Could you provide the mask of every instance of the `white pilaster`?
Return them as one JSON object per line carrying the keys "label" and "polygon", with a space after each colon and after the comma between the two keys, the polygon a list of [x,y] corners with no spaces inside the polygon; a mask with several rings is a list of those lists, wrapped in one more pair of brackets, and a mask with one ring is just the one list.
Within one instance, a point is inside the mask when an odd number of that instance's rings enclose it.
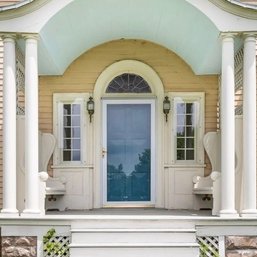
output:
{"label": "white pilaster", "polygon": [[15,39],[14,35],[3,35],[4,51],[4,67],[3,80],[4,78],[3,87],[3,206],[2,213],[8,215],[12,214],[17,215],[18,211],[16,207],[16,67],[15,44]]}
{"label": "white pilaster", "polygon": [[237,214],[235,207],[235,125],[234,102],[234,90],[235,86],[234,75],[234,34],[222,34],[222,67],[221,90],[221,207],[220,216],[236,216]]}
{"label": "white pilaster", "polygon": [[244,56],[243,79],[243,180],[243,209],[241,212],[241,216],[257,216],[256,203],[256,35],[250,34],[246,34],[244,41]]}
{"label": "white pilaster", "polygon": [[33,35],[26,35],[25,38],[26,49],[25,52],[25,143],[26,141],[25,148],[25,209],[22,214],[40,214],[39,203],[39,182],[38,178],[39,174],[38,167],[38,69],[37,46],[37,36]]}

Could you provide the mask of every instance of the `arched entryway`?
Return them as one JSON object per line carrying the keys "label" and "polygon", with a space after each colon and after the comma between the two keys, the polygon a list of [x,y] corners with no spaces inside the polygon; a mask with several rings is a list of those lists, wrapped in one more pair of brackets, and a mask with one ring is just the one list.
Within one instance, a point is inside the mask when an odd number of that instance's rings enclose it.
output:
{"label": "arched entryway", "polygon": [[[162,82],[156,72],[148,65],[142,62],[133,60],[124,60],[115,63],[106,68],[101,74],[96,82],[94,91],[95,107],[95,131],[94,139],[96,149],[95,153],[94,190],[94,207],[112,206],[116,205],[121,206],[150,206],[163,207],[164,198],[162,186],[163,174],[162,145],[162,129],[163,125],[162,104],[164,94],[164,90]],[[140,165],[137,158],[139,153],[140,158],[146,158],[147,150],[150,150],[149,161],[149,169],[141,176],[146,179],[141,181],[136,179],[133,186],[131,180],[131,175],[135,174],[136,165]],[[123,81],[127,79],[142,80],[141,89],[135,89],[130,82],[131,89],[119,89],[115,88],[115,79]],[[137,121],[137,125],[128,127],[134,118],[141,121],[141,126]],[[115,179],[113,173],[114,169],[119,172],[120,178]],[[111,130],[123,129],[117,139],[117,132]],[[129,186],[125,191],[126,185],[121,186],[121,180]],[[135,183],[141,183],[141,191]],[[113,151],[119,151],[119,155],[115,155]],[[122,169],[127,169],[127,174],[123,173]],[[106,152],[110,151],[108,160]],[[122,159],[125,163],[119,163]],[[114,124],[118,118],[118,123]],[[120,184],[115,188],[115,184]],[[119,141],[118,145],[114,145]],[[131,147],[131,151],[127,150]]]}

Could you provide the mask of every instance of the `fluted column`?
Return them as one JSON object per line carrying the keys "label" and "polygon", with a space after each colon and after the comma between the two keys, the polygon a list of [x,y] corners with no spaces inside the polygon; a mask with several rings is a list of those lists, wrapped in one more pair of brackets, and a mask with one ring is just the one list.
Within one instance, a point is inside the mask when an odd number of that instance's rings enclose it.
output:
{"label": "fluted column", "polygon": [[243,83],[243,175],[243,209],[241,212],[241,216],[257,216],[256,203],[256,35],[252,34],[245,34],[244,43]]}
{"label": "fluted column", "polygon": [[26,47],[25,52],[25,143],[26,141],[25,148],[25,209],[22,214],[40,214],[39,204],[39,200],[38,159],[38,92],[38,64],[37,51],[38,39],[36,35],[25,35],[25,43]]}
{"label": "fluted column", "polygon": [[3,82],[3,208],[1,213],[10,215],[11,214],[18,215],[18,212],[16,204],[16,67],[15,44],[15,36],[7,34],[3,36],[4,51]]}
{"label": "fluted column", "polygon": [[237,214],[235,207],[235,125],[234,102],[234,90],[235,86],[234,75],[234,34],[222,34],[222,66],[221,89],[221,207],[220,216],[236,216]]}

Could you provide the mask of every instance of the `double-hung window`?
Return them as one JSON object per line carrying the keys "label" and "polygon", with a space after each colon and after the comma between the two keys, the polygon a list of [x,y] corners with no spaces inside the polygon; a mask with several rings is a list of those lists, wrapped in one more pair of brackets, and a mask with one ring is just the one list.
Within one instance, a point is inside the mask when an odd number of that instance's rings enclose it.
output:
{"label": "double-hung window", "polygon": [[82,109],[81,111],[82,104],[78,102],[74,102],[70,103],[62,103],[60,107],[61,107],[61,114],[62,118],[61,122],[62,132],[61,138],[62,142],[61,141],[62,147],[62,160],[63,162],[70,161],[81,161],[81,120],[82,118],[81,113]]}
{"label": "double-hung window", "polygon": [[201,164],[204,162],[202,141],[204,130],[204,93],[171,93],[170,97],[171,96],[173,108],[173,121],[172,119],[173,127],[172,125],[173,135],[172,140],[174,145],[173,158],[174,162],[178,164],[187,163],[197,164]]}
{"label": "double-hung window", "polygon": [[54,133],[56,137],[57,142],[54,160],[54,165],[78,165],[84,162],[85,151],[84,147],[85,123],[85,118],[84,107],[87,96],[84,96],[84,94],[67,94],[54,94]]}

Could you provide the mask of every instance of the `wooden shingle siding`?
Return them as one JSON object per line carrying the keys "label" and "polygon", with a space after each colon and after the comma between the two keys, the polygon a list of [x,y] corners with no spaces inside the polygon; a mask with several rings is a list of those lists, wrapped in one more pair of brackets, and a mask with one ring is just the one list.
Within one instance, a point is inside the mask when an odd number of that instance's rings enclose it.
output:
{"label": "wooden shingle siding", "polygon": [[[40,90],[39,95],[40,99],[39,103],[40,111],[39,115],[40,121],[40,129],[45,132],[52,132],[53,127],[52,120],[52,101],[53,93],[66,93],[93,92],[95,83],[98,77],[105,68],[117,61],[127,59],[132,59],[141,61],[151,66],[159,75],[164,85],[166,92],[205,92],[206,102],[205,110],[206,132],[216,130],[217,122],[218,79],[218,76],[196,76],[188,65],[180,58],[176,54],[165,48],[149,42],[137,40],[120,40],[107,43],[94,48],[82,55],[71,64],[66,71],[63,76],[48,76],[40,77]],[[206,159],[207,165],[206,173],[208,173],[210,169],[209,161]]]}

